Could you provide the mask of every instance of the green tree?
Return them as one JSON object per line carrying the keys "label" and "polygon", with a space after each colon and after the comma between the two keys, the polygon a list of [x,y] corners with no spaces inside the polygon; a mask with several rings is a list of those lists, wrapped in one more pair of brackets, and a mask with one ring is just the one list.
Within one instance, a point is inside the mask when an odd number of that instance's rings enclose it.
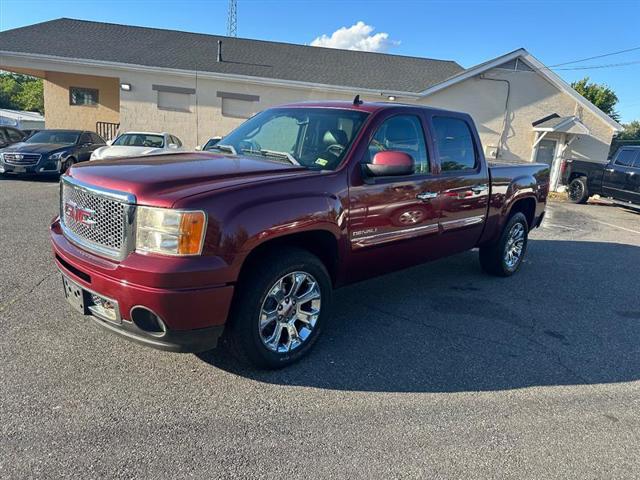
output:
{"label": "green tree", "polygon": [[589,82],[589,77],[586,77],[581,80],[572,83],[571,85],[575,90],[609,116],[618,122],[619,118],[619,115],[614,106],[618,103],[618,98],[614,91],[604,84],[592,83]]}
{"label": "green tree", "polygon": [[0,72],[0,108],[20,110],[44,112],[44,107],[43,84],[41,79],[25,75],[6,72]]}
{"label": "green tree", "polygon": [[635,120],[631,122],[623,125],[624,131],[620,133],[617,137],[620,140],[640,140],[640,120]]}

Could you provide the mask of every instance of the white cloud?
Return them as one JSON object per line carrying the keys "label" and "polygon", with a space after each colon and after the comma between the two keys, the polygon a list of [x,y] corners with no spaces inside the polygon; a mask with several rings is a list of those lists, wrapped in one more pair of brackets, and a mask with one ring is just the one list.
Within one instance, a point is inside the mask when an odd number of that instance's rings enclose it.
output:
{"label": "white cloud", "polygon": [[311,46],[315,46],[341,49],[367,51],[374,52],[385,52],[394,47],[400,45],[399,41],[389,39],[389,34],[385,32],[376,33],[372,35],[374,27],[366,24],[362,21],[358,21],[357,23],[349,27],[341,27],[329,36],[324,34],[316,38],[311,42]]}

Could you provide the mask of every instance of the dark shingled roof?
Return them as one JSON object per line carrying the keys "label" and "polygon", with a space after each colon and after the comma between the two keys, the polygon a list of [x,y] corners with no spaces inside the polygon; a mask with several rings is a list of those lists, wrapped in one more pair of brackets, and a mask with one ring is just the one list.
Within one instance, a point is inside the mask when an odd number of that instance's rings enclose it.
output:
{"label": "dark shingled roof", "polygon": [[[46,55],[148,66],[252,76],[281,80],[285,80],[386,91],[420,92],[462,71],[462,67],[455,62],[384,54],[333,49],[140,27],[86,21],[63,18],[16,29],[0,32],[0,51]],[[218,40],[222,40],[222,62],[216,62]]]}

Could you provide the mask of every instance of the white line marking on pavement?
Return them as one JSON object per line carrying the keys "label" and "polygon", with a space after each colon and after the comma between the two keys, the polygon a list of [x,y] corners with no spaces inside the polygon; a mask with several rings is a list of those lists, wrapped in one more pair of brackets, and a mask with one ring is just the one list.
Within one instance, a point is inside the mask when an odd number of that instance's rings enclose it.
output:
{"label": "white line marking on pavement", "polygon": [[640,234],[640,231],[636,230],[630,229],[613,224],[592,219],[592,221],[611,227],[633,233]]}
{"label": "white line marking on pavement", "polygon": [[557,228],[564,229],[570,231],[575,231],[576,229],[562,225],[544,222],[543,223],[543,228],[546,227]]}

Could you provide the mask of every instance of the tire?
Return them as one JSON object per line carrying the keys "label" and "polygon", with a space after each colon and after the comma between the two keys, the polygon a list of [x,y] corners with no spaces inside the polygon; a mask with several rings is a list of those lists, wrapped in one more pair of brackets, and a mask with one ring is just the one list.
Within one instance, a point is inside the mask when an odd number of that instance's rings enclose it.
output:
{"label": "tire", "polygon": [[[262,259],[251,268],[241,280],[234,303],[229,331],[229,342],[240,361],[261,369],[275,369],[284,367],[298,361],[310,351],[320,334],[331,304],[332,286],[330,277],[324,265],[318,258],[304,250],[292,248],[275,252]],[[301,282],[298,286],[297,295],[292,292],[294,279]],[[295,328],[295,333],[290,335],[291,327]],[[304,298],[314,299],[302,302]],[[311,314],[318,309],[318,315]]]}
{"label": "tire", "polygon": [[581,176],[573,179],[569,184],[567,189],[568,197],[569,201],[576,204],[582,204],[586,203],[589,197],[587,182],[587,178],[585,176]]}
{"label": "tire", "polygon": [[75,158],[71,157],[68,157],[68,158],[64,160],[65,161],[61,163],[59,175],[63,175],[73,164],[77,163],[76,162]]}
{"label": "tire", "polygon": [[[519,269],[525,256],[528,242],[528,223],[526,217],[521,212],[517,212],[510,217],[504,228],[499,240],[493,244],[481,247],[479,253],[480,264],[483,270],[487,273],[495,276],[506,277],[510,276],[516,273]],[[517,250],[517,245],[520,245],[519,254],[516,255]]]}

